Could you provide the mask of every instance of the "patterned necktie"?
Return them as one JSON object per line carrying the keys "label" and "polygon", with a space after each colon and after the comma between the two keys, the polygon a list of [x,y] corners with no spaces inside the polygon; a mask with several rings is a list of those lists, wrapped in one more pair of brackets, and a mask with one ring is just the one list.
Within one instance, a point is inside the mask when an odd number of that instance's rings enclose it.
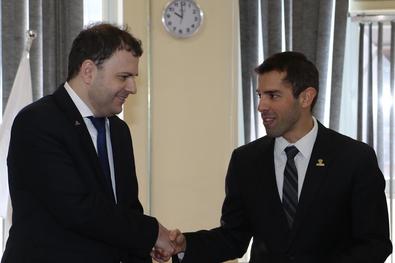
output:
{"label": "patterned necktie", "polygon": [[295,165],[294,158],[299,151],[295,146],[287,146],[285,150],[287,157],[287,162],[284,171],[283,194],[283,207],[290,227],[292,227],[298,203],[298,177],[297,170]]}
{"label": "patterned necktie", "polygon": [[96,129],[97,131],[97,150],[98,156],[103,172],[105,176],[105,179],[111,191],[111,193],[113,193],[112,186],[111,175],[110,171],[108,155],[106,139],[106,135],[105,120],[107,120],[103,117],[98,117],[96,118],[92,116],[87,117],[89,118]]}

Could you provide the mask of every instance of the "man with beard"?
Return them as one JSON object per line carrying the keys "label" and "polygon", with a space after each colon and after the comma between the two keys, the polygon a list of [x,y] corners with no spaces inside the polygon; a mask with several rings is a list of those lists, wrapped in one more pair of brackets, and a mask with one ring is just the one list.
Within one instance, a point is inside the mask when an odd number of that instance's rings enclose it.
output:
{"label": "man with beard", "polygon": [[393,250],[389,237],[389,226],[386,199],[384,192],[385,180],[379,168],[374,150],[369,146],[326,128],[311,114],[316,101],[319,88],[318,70],[303,54],[295,52],[284,52],[273,55],[255,69],[259,76],[257,93],[259,97],[258,109],[268,135],[238,148],[232,154],[226,179],[226,195],[222,209],[221,226],[215,229],[182,234],[176,230],[172,232],[171,239],[177,243],[177,252],[185,252],[173,260],[182,259],[182,263],[221,262],[243,256],[252,238],[250,263],[281,263],[285,262],[308,263],[350,263],[355,262],[382,263]]}

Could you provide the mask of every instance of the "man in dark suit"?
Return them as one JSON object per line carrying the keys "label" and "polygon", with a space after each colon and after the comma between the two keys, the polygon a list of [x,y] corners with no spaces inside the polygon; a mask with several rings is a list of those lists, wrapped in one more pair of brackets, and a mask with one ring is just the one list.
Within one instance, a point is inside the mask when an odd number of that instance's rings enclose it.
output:
{"label": "man in dark suit", "polygon": [[137,93],[135,79],[138,74],[138,62],[142,53],[141,42],[132,36],[128,31],[108,24],[97,24],[80,32],[74,41],[69,57],[69,74],[66,83],[62,84],[53,94],[45,97],[23,109],[17,116],[13,124],[8,159],[9,182],[13,211],[13,222],[3,257],[1,263],[34,263],[57,262],[72,263],[85,262],[106,263],[125,262],[134,263],[151,262],[150,252],[155,248],[168,254],[174,251],[169,241],[168,232],[155,218],[143,214],[143,210],[138,198],[138,189],[131,137],[127,124],[115,115],[120,113],[128,95]]}
{"label": "man in dark suit", "polygon": [[172,232],[171,239],[178,243],[177,252],[186,252],[174,257],[175,261],[182,258],[182,263],[218,262],[241,257],[245,253],[252,237],[250,263],[283,263],[287,262],[304,263],[383,263],[393,249],[389,238],[389,226],[386,199],[384,192],[385,182],[377,162],[374,150],[366,144],[359,142],[326,128],[312,116],[312,109],[316,100],[318,91],[318,72],[315,66],[302,54],[294,52],[285,52],[273,55],[255,69],[259,76],[259,85],[257,91],[259,98],[259,110],[267,133],[264,137],[240,147],[233,152],[230,162],[226,179],[226,195],[222,209],[221,226],[215,229],[182,234],[177,231]]}

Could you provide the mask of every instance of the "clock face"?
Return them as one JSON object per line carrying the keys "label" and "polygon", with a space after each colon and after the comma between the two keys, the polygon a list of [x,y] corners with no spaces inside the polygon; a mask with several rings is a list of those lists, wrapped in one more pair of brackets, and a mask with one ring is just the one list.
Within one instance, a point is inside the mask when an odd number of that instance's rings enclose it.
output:
{"label": "clock face", "polygon": [[192,0],[173,0],[166,6],[163,12],[162,21],[165,28],[172,36],[180,38],[184,38],[189,37],[198,31],[203,21],[203,13],[197,4]]}

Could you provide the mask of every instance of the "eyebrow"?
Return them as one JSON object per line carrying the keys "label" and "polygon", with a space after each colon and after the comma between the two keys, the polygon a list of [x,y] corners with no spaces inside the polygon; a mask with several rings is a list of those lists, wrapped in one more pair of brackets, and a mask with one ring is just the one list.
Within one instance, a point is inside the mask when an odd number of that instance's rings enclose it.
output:
{"label": "eyebrow", "polygon": [[279,90],[270,90],[262,92],[268,94],[273,93],[281,93],[281,91]]}
{"label": "eyebrow", "polygon": [[117,75],[128,76],[138,76],[138,73],[134,74],[129,72],[121,72],[117,73]]}
{"label": "eyebrow", "polygon": [[269,94],[276,93],[281,93],[281,91],[277,89],[273,90],[269,90],[265,91],[262,92],[257,89],[256,92],[257,93]]}

